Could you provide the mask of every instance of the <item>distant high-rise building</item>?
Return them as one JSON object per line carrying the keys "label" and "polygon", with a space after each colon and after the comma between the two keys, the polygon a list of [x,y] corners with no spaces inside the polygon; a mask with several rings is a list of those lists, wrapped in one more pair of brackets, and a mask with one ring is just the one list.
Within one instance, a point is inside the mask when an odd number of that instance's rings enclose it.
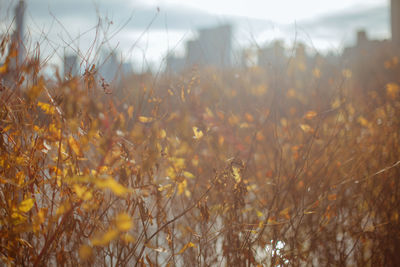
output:
{"label": "distant high-rise building", "polygon": [[72,76],[76,76],[78,73],[78,59],[76,55],[65,55],[64,58],[64,64],[63,69],[64,77]]}
{"label": "distant high-rise building", "polygon": [[232,49],[232,25],[222,25],[217,27],[204,29],[200,29],[198,38],[187,42],[186,51],[186,65],[213,66],[219,68],[226,68],[231,67],[232,63],[231,57]]}
{"label": "distant high-rise building", "polygon": [[367,34],[365,30],[359,30],[357,33],[357,44],[355,45],[360,46],[365,46],[368,42],[369,40]]}
{"label": "distant high-rise building", "polygon": [[24,0],[20,0],[15,8],[14,13],[15,26],[10,45],[10,52],[15,52],[17,56],[12,58],[10,65],[10,69],[15,69],[21,66],[25,58],[25,54],[24,35],[24,17],[25,13],[26,5]]}
{"label": "distant high-rise building", "polygon": [[203,29],[199,30],[199,44],[202,50],[204,60],[206,65],[212,65],[216,67],[222,68],[231,67],[232,39],[232,25],[222,25],[217,27],[208,29]]}
{"label": "distant high-rise building", "polygon": [[121,82],[123,78],[125,78],[133,73],[133,69],[131,64],[127,62],[122,62],[122,57],[117,55],[117,51],[103,51],[103,58],[99,64],[98,73],[100,79],[104,79],[105,82],[110,84],[113,83],[117,83]]}
{"label": "distant high-rise building", "polygon": [[13,42],[16,47],[17,51],[17,61],[17,65],[23,64],[22,63],[25,57],[25,48],[23,40],[24,34],[24,17],[26,6],[25,2],[24,0],[20,0],[18,4],[15,9],[15,23],[16,21],[15,29],[13,37]]}
{"label": "distant high-rise building", "polygon": [[18,75],[20,74],[18,71],[25,61],[26,51],[24,43],[24,17],[25,13],[26,5],[24,0],[20,0],[16,6],[14,10],[14,29],[13,33],[11,37],[11,41],[9,44],[8,53],[14,56],[7,57],[5,64],[7,63],[8,71],[3,77],[6,85],[11,87],[16,84],[14,83],[19,79]]}
{"label": "distant high-rise building", "polygon": [[100,65],[98,72],[103,79],[107,82],[110,83],[114,81],[118,81],[119,77],[118,76],[121,64],[120,60],[119,60],[115,51],[112,51],[108,54],[105,52],[103,56],[105,58],[104,62]]}
{"label": "distant high-rise building", "polygon": [[286,58],[284,46],[282,41],[278,40],[274,42],[269,46],[259,49],[258,54],[258,65],[261,67],[266,68],[271,67],[276,68],[280,68],[284,66],[286,62]]}
{"label": "distant high-rise building", "polygon": [[395,44],[400,45],[400,0],[391,0],[391,28],[392,40]]}
{"label": "distant high-rise building", "polygon": [[178,73],[183,71],[185,66],[185,60],[184,58],[176,57],[176,56],[172,54],[168,54],[166,58],[166,72],[171,73]]}
{"label": "distant high-rise building", "polygon": [[204,52],[198,39],[196,40],[189,40],[186,44],[186,65],[190,66],[195,65],[204,65],[205,63]]}

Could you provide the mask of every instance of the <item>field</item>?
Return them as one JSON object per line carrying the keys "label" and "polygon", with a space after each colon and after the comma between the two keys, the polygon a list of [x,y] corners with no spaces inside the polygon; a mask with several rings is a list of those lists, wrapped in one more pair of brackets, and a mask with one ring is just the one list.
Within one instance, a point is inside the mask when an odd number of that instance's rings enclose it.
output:
{"label": "field", "polygon": [[[47,78],[42,74],[40,61],[31,61],[22,68],[13,69],[5,63],[0,69],[0,77],[12,79],[11,86],[2,81],[0,94],[0,265],[19,266],[315,266],[400,266],[400,260],[400,143],[400,67],[398,58],[389,54],[370,64],[354,64],[348,67],[332,64],[323,58],[307,64],[302,57],[292,56],[282,69],[251,67],[221,71],[210,68],[194,68],[176,76],[144,74],[129,77],[119,84],[105,84],[96,74],[96,66],[89,66],[83,75],[67,78],[59,77]],[[3,57],[9,62],[18,55],[2,49]]]}

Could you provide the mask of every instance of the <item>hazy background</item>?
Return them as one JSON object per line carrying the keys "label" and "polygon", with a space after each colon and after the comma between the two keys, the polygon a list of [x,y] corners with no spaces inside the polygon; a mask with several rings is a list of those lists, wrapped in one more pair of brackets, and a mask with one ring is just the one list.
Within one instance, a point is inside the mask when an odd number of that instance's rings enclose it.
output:
{"label": "hazy background", "polygon": [[[320,52],[339,51],[345,46],[353,43],[356,29],[366,28],[370,37],[381,39],[390,37],[388,0],[338,0],[334,1],[306,0],[301,1],[293,0],[235,0],[185,0],[138,0],[134,1],[122,0],[27,0],[26,25],[26,32],[33,42],[39,42],[43,54],[53,55],[50,62],[59,63],[64,53],[80,49],[85,56],[96,36],[96,26],[100,22],[100,34],[108,37],[109,41],[101,45],[107,50],[116,48],[126,61],[132,62],[135,70],[148,66],[155,68],[160,65],[167,52],[172,51],[178,54],[183,54],[185,41],[195,36],[196,29],[229,22],[235,26],[235,33],[233,43],[236,49],[254,44],[261,46],[275,39],[283,39],[286,45],[290,45],[294,40],[303,42]],[[0,0],[0,32],[6,31],[10,24],[17,0]]]}

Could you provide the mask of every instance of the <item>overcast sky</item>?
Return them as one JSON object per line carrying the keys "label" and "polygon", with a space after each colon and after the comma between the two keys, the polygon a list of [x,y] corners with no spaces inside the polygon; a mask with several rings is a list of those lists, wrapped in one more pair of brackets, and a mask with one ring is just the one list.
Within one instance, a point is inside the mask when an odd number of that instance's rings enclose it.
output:
{"label": "overcast sky", "polygon": [[[109,49],[117,48],[125,59],[138,64],[159,64],[168,51],[173,51],[179,54],[183,53],[185,40],[193,38],[197,28],[206,27],[224,23],[233,23],[235,30],[234,46],[239,47],[251,44],[264,45],[275,39],[283,39],[288,46],[296,39],[304,42],[318,51],[339,50],[344,46],[351,44],[357,29],[365,28],[372,38],[390,38],[388,0],[339,0],[331,1],[309,0],[180,0],[27,0],[27,32],[31,39],[40,42],[42,50],[48,54],[54,54],[52,62],[59,61],[65,51],[70,52],[79,48],[83,57],[88,55],[96,35],[101,37],[94,45]],[[13,16],[13,8],[18,0],[0,0],[0,31],[5,31]],[[100,32],[95,32],[100,20],[101,24]],[[108,42],[101,43],[105,35]]]}

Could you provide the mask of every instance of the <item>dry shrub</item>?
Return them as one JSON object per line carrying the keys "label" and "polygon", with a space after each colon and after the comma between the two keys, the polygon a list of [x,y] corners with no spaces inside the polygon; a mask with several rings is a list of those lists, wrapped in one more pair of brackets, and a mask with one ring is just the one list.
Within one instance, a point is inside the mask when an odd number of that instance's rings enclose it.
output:
{"label": "dry shrub", "polygon": [[[95,75],[95,67],[90,67],[83,76],[69,79],[46,80],[35,63],[19,70],[17,77],[25,77],[23,82],[14,81],[13,87],[2,84],[0,94],[0,188],[0,262],[5,265],[34,266],[52,265],[129,266],[197,266],[354,265],[395,266],[400,264],[399,193],[399,137],[400,103],[398,82],[399,66],[378,69],[381,79],[371,87],[360,87],[364,78],[362,74],[354,75],[326,62],[307,69],[299,59],[293,59],[283,72],[271,72],[258,68],[220,72],[214,70],[190,71],[179,77],[163,77],[157,80],[149,74],[132,76],[125,84],[103,87]],[[5,79],[11,70],[2,67],[1,74]]]}

